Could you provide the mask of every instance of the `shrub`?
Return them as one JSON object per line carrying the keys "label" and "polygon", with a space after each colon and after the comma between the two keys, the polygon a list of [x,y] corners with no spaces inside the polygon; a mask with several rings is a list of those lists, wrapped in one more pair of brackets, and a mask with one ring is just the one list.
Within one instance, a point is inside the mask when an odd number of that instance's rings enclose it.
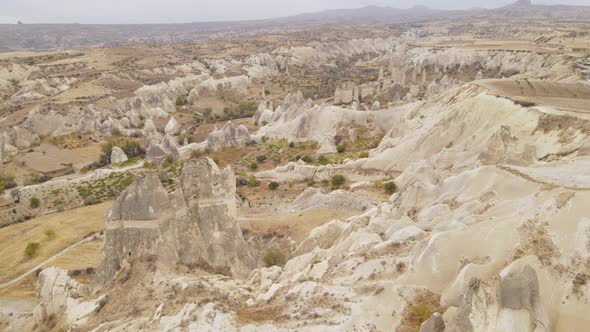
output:
{"label": "shrub", "polygon": [[260,183],[258,179],[254,177],[250,177],[248,181],[248,186],[251,187],[257,187],[261,184]]}
{"label": "shrub", "polygon": [[182,96],[178,96],[176,99],[176,105],[179,106],[183,106],[188,104],[188,102],[187,98]]}
{"label": "shrub", "polygon": [[415,320],[419,322],[423,322],[430,318],[430,317],[433,313],[432,309],[425,305],[418,303],[420,304],[412,305],[409,309],[409,311],[411,315]]}
{"label": "shrub", "polygon": [[247,142],[246,145],[249,146],[254,146],[258,143],[254,140],[251,140]]}
{"label": "shrub", "polygon": [[193,137],[191,132],[187,131],[186,131],[180,135],[177,140],[179,144],[183,145],[186,139],[188,144],[193,143]]}
{"label": "shrub", "polygon": [[294,142],[290,142],[289,144],[289,148],[294,148],[295,147],[295,143]]}
{"label": "shrub", "polygon": [[267,160],[267,156],[265,155],[260,155],[256,157],[257,162],[262,163]]}
{"label": "shrub", "polygon": [[26,247],[25,250],[25,255],[30,258],[34,257],[37,253],[40,246],[41,245],[37,242],[29,242]]}
{"label": "shrub", "polygon": [[361,152],[359,154],[359,158],[364,159],[364,158],[368,158],[369,157],[369,153],[366,151]]}
{"label": "shrub", "polygon": [[27,176],[25,180],[25,185],[31,185],[43,183],[50,180],[52,178],[51,177],[45,174],[39,173],[32,173]]}
{"label": "shrub", "polygon": [[397,186],[394,181],[389,181],[384,184],[384,188],[385,190],[388,194],[392,194],[396,192],[397,190]]}
{"label": "shrub", "polygon": [[204,154],[210,154],[212,151],[212,149],[207,147],[207,148],[204,149]]}
{"label": "shrub", "polygon": [[258,164],[255,162],[251,162],[248,167],[252,170],[254,170],[258,169]]}
{"label": "shrub", "polygon": [[320,157],[319,155],[318,161],[320,164],[321,165],[326,165],[330,163],[330,159],[327,157],[323,155],[321,155]]}
{"label": "shrub", "polygon": [[121,136],[121,131],[117,128],[113,128],[111,131],[111,136]]}
{"label": "shrub", "polygon": [[163,184],[167,184],[173,182],[168,172],[164,171],[161,171],[159,174],[159,178],[161,183]]}
{"label": "shrub", "polygon": [[102,152],[100,157],[99,162],[102,165],[106,165],[110,163],[110,159],[112,151],[112,149],[114,145],[112,142],[107,142],[101,145],[101,152]]}
{"label": "shrub", "polygon": [[162,167],[165,168],[169,168],[174,162],[174,160],[172,156],[171,155],[167,155],[164,159],[162,163]]}
{"label": "shrub", "polygon": [[264,262],[266,267],[277,266],[281,267],[285,265],[286,261],[286,255],[280,250],[275,248],[271,248],[266,250],[263,260]]}
{"label": "shrub", "polygon": [[121,149],[124,151],[128,158],[131,158],[139,156],[144,154],[145,153],[138,142],[129,140],[122,145]]}
{"label": "shrub", "polygon": [[338,189],[344,184],[346,180],[344,176],[342,175],[334,175],[331,180],[332,188],[334,189]]}
{"label": "shrub", "polygon": [[41,202],[40,201],[37,197],[32,197],[30,200],[30,207],[35,209],[39,207]]}
{"label": "shrub", "polygon": [[236,179],[236,185],[239,186],[244,186],[249,184],[249,182],[246,178],[240,177]]}
{"label": "shrub", "polygon": [[309,156],[304,156],[302,159],[303,161],[307,163],[311,163],[313,162],[313,158]]}
{"label": "shrub", "polygon": [[346,149],[345,145],[341,144],[340,144],[338,145],[337,145],[336,149],[338,153],[342,153],[346,151]]}
{"label": "shrub", "polygon": [[84,205],[87,206],[94,205],[99,203],[98,199],[94,196],[92,195],[88,195],[84,200]]}
{"label": "shrub", "polygon": [[0,176],[0,192],[7,189],[11,189],[16,187],[17,185],[13,176]]}
{"label": "shrub", "polygon": [[268,123],[268,121],[264,120],[261,122],[262,126],[266,126]]}
{"label": "shrub", "polygon": [[270,190],[274,190],[279,189],[277,188],[281,185],[277,182],[273,181],[274,182],[270,182],[268,186]]}
{"label": "shrub", "polygon": [[307,184],[309,187],[313,187],[316,183],[317,182],[313,179],[309,179],[307,182]]}
{"label": "shrub", "polygon": [[55,230],[51,228],[47,229],[46,229],[44,233],[45,235],[48,239],[51,239],[55,238],[56,234]]}

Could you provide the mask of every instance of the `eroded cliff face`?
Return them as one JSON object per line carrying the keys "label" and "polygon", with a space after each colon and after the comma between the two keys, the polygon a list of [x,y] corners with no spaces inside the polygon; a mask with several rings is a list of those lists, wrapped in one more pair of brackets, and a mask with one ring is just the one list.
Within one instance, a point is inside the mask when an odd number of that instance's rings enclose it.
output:
{"label": "eroded cliff face", "polygon": [[213,272],[217,272],[239,278],[244,278],[256,265],[254,254],[243,238],[237,220],[235,196],[235,179],[230,168],[221,171],[211,159],[204,159],[197,161],[188,161],[184,167],[179,188],[168,194],[162,185],[157,174],[149,171],[122,193],[113,205],[108,217],[103,258],[97,273],[96,285],[100,286],[108,284],[114,277],[124,262],[143,257],[154,256],[164,258],[167,262],[193,266]]}

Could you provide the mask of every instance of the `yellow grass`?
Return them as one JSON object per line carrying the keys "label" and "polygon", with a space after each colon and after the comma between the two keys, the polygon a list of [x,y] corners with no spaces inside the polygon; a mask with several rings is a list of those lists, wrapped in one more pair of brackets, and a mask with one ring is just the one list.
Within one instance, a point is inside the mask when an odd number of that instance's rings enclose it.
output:
{"label": "yellow grass", "polygon": [[[71,245],[82,240],[88,234],[101,231],[104,227],[106,214],[112,203],[106,202],[94,206],[84,207],[39,217],[25,222],[8,226],[0,229],[0,257],[2,257],[2,264],[0,264],[0,283],[18,276]],[[58,259],[57,262],[67,262],[67,258],[77,251],[81,253],[92,248],[97,244],[92,243],[74,249]],[[39,249],[34,257],[28,258],[24,252],[28,242],[36,242],[40,243]],[[45,234],[50,229],[54,230],[55,236],[51,238]],[[90,266],[78,259],[83,266]],[[69,267],[66,263],[64,267]]]}

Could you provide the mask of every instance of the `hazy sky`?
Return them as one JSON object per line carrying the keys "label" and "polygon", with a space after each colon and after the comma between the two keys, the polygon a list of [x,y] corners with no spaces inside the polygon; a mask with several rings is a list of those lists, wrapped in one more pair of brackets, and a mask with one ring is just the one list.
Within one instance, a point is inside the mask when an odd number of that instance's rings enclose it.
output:
{"label": "hazy sky", "polygon": [[[444,8],[497,7],[516,1],[514,0],[0,0],[0,23],[14,23],[18,20],[28,23],[155,23],[171,23],[272,18],[328,9],[345,8],[354,8],[369,5],[377,5],[404,8],[419,4],[434,8]],[[567,4],[590,5],[590,0],[532,0],[536,4]]]}

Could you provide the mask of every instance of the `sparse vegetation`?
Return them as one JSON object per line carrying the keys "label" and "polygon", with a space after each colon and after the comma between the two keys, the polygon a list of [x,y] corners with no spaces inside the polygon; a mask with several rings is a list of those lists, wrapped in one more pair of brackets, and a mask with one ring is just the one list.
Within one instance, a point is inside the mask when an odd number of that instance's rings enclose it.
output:
{"label": "sparse vegetation", "polygon": [[25,178],[24,183],[26,186],[38,184],[43,183],[48,181],[52,178],[51,177],[45,174],[39,173],[34,173],[30,174]]}
{"label": "sparse vegetation", "polygon": [[40,199],[36,197],[31,197],[29,203],[31,208],[35,209],[39,207],[41,203]]}
{"label": "sparse vegetation", "polygon": [[265,252],[263,260],[266,267],[276,266],[280,266],[281,267],[285,265],[287,258],[285,254],[279,249],[275,248],[270,248],[265,251]]}
{"label": "sparse vegetation", "polygon": [[262,163],[266,161],[267,160],[267,156],[265,155],[258,155],[256,158],[256,159],[258,163]]}
{"label": "sparse vegetation", "polygon": [[397,190],[397,186],[395,182],[391,181],[390,181],[388,182],[387,182],[383,185],[384,189],[388,194],[392,194],[396,192]]}
{"label": "sparse vegetation", "polygon": [[176,106],[184,106],[189,104],[189,102],[187,98],[183,96],[178,96],[176,99]]}
{"label": "sparse vegetation", "polygon": [[252,162],[247,166],[251,169],[249,170],[257,170],[258,168],[258,164],[256,162]]}
{"label": "sparse vegetation", "polygon": [[56,237],[56,233],[54,229],[50,228],[47,228],[44,233],[48,240],[49,239],[54,239]]}
{"label": "sparse vegetation", "polygon": [[92,195],[88,195],[84,200],[84,205],[87,206],[94,205],[99,203],[99,200],[94,196]]}
{"label": "sparse vegetation", "polygon": [[35,257],[39,249],[40,245],[38,242],[29,242],[25,248],[25,253],[26,257],[30,258]]}
{"label": "sparse vegetation", "polygon": [[248,181],[248,186],[251,187],[256,187],[260,186],[260,181],[255,177],[250,177]]}
{"label": "sparse vegetation", "polygon": [[15,188],[17,185],[14,177],[13,176],[9,176],[5,175],[4,176],[0,176],[0,192],[4,190]]}
{"label": "sparse vegetation", "polygon": [[318,158],[318,163],[321,165],[326,165],[330,163],[330,159],[326,156],[324,155],[320,155]]}
{"label": "sparse vegetation", "polygon": [[278,182],[272,181],[274,182],[270,182],[268,186],[270,190],[275,190],[279,188],[280,184]]}
{"label": "sparse vegetation", "polygon": [[338,189],[344,184],[346,180],[344,176],[342,175],[334,175],[331,179],[332,189],[334,190]]}
{"label": "sparse vegetation", "polygon": [[346,146],[344,144],[341,144],[337,145],[336,149],[339,154],[340,152],[340,154],[345,152],[346,150]]}

